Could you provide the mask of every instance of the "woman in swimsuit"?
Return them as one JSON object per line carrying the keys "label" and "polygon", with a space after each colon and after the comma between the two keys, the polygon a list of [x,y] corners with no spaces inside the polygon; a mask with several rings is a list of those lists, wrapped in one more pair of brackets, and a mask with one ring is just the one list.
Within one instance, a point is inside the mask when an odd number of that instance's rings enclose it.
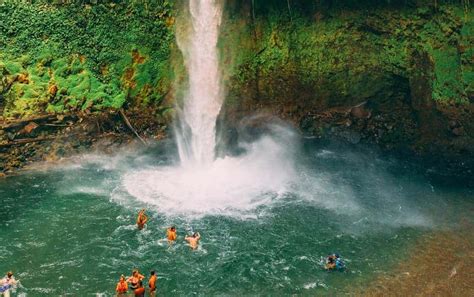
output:
{"label": "woman in swimsuit", "polygon": [[140,281],[142,281],[145,277],[138,272],[136,269],[132,271],[132,276],[130,276],[127,280],[128,283],[130,283],[130,289],[133,290],[137,289]]}

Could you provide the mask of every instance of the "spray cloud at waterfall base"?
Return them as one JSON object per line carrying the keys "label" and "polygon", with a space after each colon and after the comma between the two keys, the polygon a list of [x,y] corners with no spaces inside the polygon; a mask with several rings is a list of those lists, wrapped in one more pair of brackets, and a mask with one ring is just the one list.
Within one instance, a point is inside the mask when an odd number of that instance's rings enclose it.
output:
{"label": "spray cloud at waterfall base", "polygon": [[[123,178],[123,186],[126,191],[140,201],[157,206],[158,210],[169,215],[226,215],[236,217],[255,217],[270,206],[280,201],[309,201],[319,207],[330,210],[357,221],[368,216],[382,220],[386,217],[387,212],[364,213],[368,209],[360,205],[352,188],[346,184],[340,184],[324,175],[317,175],[297,161],[299,139],[290,128],[282,124],[270,124],[265,130],[267,132],[252,142],[239,143],[244,152],[236,156],[226,156],[215,159],[216,139],[216,123],[224,98],[221,75],[219,67],[217,45],[222,14],[222,6],[215,0],[189,1],[188,14],[188,23],[183,24],[186,30],[177,30],[177,41],[184,58],[189,80],[182,105],[177,105],[178,117],[175,129],[175,136],[180,160],[180,164],[157,167],[127,174]],[[402,224],[407,220],[395,213],[395,219],[391,223]],[[420,219],[409,224],[423,224],[424,220]],[[382,194],[376,197],[386,197]]]}
{"label": "spray cloud at waterfall base", "polygon": [[[222,15],[222,7],[218,1],[212,0],[188,1],[186,22],[180,25],[186,30],[177,30],[177,42],[182,53],[188,74],[188,84],[181,105],[176,106],[178,117],[175,127],[175,136],[180,160],[179,164],[156,167],[125,174],[122,180],[125,191],[140,201],[156,206],[158,211],[171,215],[226,215],[236,217],[254,217],[278,202],[289,201],[303,201],[346,217],[349,221],[364,222],[368,216],[370,221],[384,221],[388,224],[426,225],[428,221],[414,210],[399,212],[405,202],[403,195],[398,195],[393,203],[386,195],[397,196],[395,187],[384,181],[378,182],[374,190],[374,198],[379,205],[376,210],[358,200],[356,190],[347,182],[339,180],[324,173],[316,174],[298,162],[297,156],[300,152],[298,144],[300,140],[290,128],[280,124],[271,124],[266,128],[267,133],[262,135],[256,140],[239,144],[244,152],[236,156],[226,156],[215,159],[216,139],[216,122],[220,112],[224,98],[217,46]],[[377,170],[375,176],[385,175]],[[367,184],[368,189],[374,185]]]}

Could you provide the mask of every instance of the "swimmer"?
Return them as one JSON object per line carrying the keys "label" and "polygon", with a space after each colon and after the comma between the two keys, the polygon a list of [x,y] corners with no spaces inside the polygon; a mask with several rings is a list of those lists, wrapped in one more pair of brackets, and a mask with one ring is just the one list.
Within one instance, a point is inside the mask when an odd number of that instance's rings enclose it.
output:
{"label": "swimmer", "polygon": [[141,280],[138,282],[138,286],[137,289],[134,290],[134,296],[137,297],[144,297],[145,295],[145,287],[144,289],[143,284]]}
{"label": "swimmer", "polygon": [[175,226],[173,226],[167,229],[167,235],[168,243],[172,243],[177,240],[177,235]]}
{"label": "swimmer", "polygon": [[336,268],[335,256],[333,255],[329,255],[326,260],[326,262],[325,269],[328,270],[332,270]]}
{"label": "swimmer", "polygon": [[117,297],[123,297],[127,296],[128,285],[125,279],[125,276],[123,275],[121,275],[119,282],[118,282],[116,287]]}
{"label": "swimmer", "polygon": [[149,292],[151,297],[156,296],[156,285],[157,277],[155,273],[155,271],[151,271],[150,276],[150,278],[148,284],[149,288]]}
{"label": "swimmer", "polygon": [[192,236],[187,236],[186,235],[185,240],[188,241],[189,245],[192,249],[197,249],[198,245],[198,243],[201,237],[199,233],[198,232],[194,232]]}
{"label": "swimmer", "polygon": [[10,288],[11,288],[17,284],[17,279],[16,281],[13,275],[13,272],[9,271],[6,275],[0,282],[0,293],[4,295],[2,296],[9,297],[10,297]]}
{"label": "swimmer", "polygon": [[143,209],[139,211],[136,223],[139,230],[143,229],[148,220],[148,218],[145,213],[145,209]]}
{"label": "swimmer", "polygon": [[132,276],[130,276],[127,280],[128,283],[130,283],[130,289],[133,290],[137,289],[139,285],[139,282],[143,280],[145,277],[139,273],[140,272],[136,269],[135,268],[132,272]]}

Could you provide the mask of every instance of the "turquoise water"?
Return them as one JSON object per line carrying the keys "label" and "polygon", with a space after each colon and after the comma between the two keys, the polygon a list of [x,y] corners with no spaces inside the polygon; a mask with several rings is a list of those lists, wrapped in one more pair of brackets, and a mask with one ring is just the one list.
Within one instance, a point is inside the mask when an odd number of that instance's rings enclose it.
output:
{"label": "turquoise water", "polygon": [[[286,190],[279,193],[261,193],[266,199],[252,208],[220,212],[201,210],[198,214],[175,211],[164,212],[159,206],[131,195],[123,188],[124,178],[130,172],[173,165],[171,145],[164,143],[151,149],[132,152],[121,152],[114,156],[84,156],[68,164],[0,180],[0,241],[0,271],[13,270],[22,283],[17,292],[27,296],[112,296],[120,274],[130,275],[132,269],[137,268],[147,276],[152,268],[158,272],[158,293],[167,296],[199,295],[203,296],[222,295],[238,296],[249,295],[300,295],[339,294],[350,291],[352,284],[368,282],[378,274],[390,268],[405,256],[408,248],[420,235],[437,230],[455,227],[459,219],[472,210],[472,193],[470,189],[438,187],[433,185],[410,166],[395,160],[381,158],[369,150],[355,151],[338,147],[323,146],[312,141],[305,141],[295,154],[296,174],[302,174]],[[345,273],[324,272],[320,259],[331,252],[340,252],[349,268]],[[192,251],[183,243],[183,236],[192,230],[202,234],[200,249]],[[139,232],[134,225],[137,210],[147,207],[150,220],[146,228]],[[179,239],[171,248],[164,239],[166,226],[177,225]]]}

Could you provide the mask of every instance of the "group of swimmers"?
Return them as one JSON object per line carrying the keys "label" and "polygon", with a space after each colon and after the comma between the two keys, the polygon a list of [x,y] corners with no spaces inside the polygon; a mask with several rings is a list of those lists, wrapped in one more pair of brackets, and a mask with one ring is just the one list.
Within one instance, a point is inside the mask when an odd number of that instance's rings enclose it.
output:
{"label": "group of swimmers", "polygon": [[[116,286],[117,297],[122,297],[129,296],[129,289],[133,295],[131,296],[140,297],[145,296],[146,289],[143,285],[144,276],[136,269],[132,271],[132,276],[127,278],[123,275],[121,275],[120,279]],[[156,285],[157,277],[155,271],[151,271],[148,283],[148,288],[149,296],[155,296],[156,292]],[[142,230],[148,221],[148,218],[145,212],[145,209],[141,209],[138,214],[136,222],[138,230]],[[193,250],[198,248],[198,244],[201,237],[198,232],[193,232],[192,236],[185,236],[185,239]],[[166,237],[169,244],[173,244],[178,239],[176,226],[167,227]]]}
{"label": "group of swimmers", "polygon": [[[117,297],[123,297],[128,296],[128,290],[130,289],[134,297],[144,297],[146,291],[143,285],[143,281],[145,277],[136,269],[132,271],[132,276],[127,278],[123,275],[121,275],[120,279],[116,287]],[[155,271],[150,271],[150,277],[148,283],[148,288],[149,296],[154,297],[156,294],[156,285],[157,277]]]}
{"label": "group of swimmers", "polygon": [[343,271],[345,268],[345,264],[341,258],[339,254],[335,253],[336,254],[331,254],[327,256],[326,260],[325,269],[328,270],[336,270]]}
{"label": "group of swimmers", "polygon": [[[198,244],[201,237],[199,233],[200,232],[192,232],[194,233],[190,236],[186,235],[184,239],[188,242],[189,246],[193,249],[197,249],[198,248]],[[139,211],[136,222],[138,230],[142,230],[145,226],[145,225],[148,221],[148,217],[145,213],[146,209],[143,209]],[[177,233],[176,228],[175,226],[171,226],[171,227],[167,229],[167,234],[166,234],[168,242],[168,243],[172,244],[173,243],[177,240]]]}

